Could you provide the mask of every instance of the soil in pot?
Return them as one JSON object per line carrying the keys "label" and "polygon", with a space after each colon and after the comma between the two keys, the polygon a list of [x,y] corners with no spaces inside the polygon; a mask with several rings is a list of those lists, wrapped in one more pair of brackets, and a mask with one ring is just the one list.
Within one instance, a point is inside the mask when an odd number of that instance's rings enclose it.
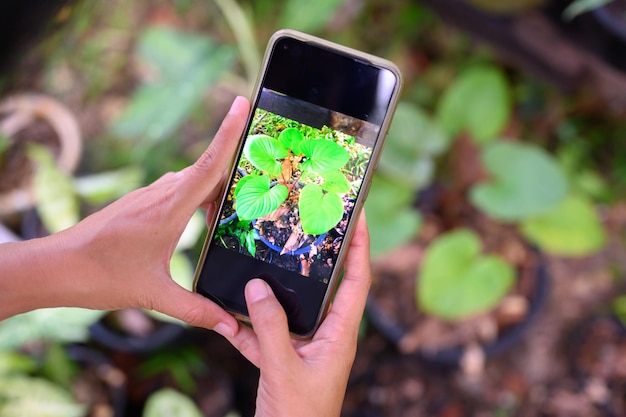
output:
{"label": "soil in pot", "polygon": [[[251,223],[256,235],[254,242],[255,250],[255,258],[277,266],[290,271],[297,272],[305,276],[327,283],[338,254],[348,222],[348,213],[352,211],[355,202],[345,195],[344,200],[345,213],[343,218],[336,227],[330,229],[327,233],[317,236],[304,234],[297,215],[298,210],[296,202],[292,200],[288,200],[274,212]],[[250,255],[249,251],[237,236],[229,233],[219,237],[221,245],[237,252]],[[233,208],[226,205],[224,217],[230,221],[237,221]]]}
{"label": "soil in pot", "polygon": [[585,415],[620,416],[626,415],[626,327],[615,316],[608,314],[603,314],[587,318],[579,323],[564,340],[563,349],[567,352],[572,383],[569,387],[561,387],[554,395],[556,401],[567,398],[574,399],[579,411]]}

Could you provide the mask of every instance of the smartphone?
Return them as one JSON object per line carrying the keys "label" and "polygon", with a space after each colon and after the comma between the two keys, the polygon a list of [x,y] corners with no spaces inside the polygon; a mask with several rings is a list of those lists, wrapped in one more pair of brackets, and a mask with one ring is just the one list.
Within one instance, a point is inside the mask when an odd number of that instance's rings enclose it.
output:
{"label": "smartphone", "polygon": [[343,263],[356,220],[365,200],[399,94],[401,83],[400,72],[392,62],[292,30],[281,30],[270,38],[252,100],[252,108],[216,218],[209,230],[195,276],[194,290],[217,303],[244,322],[249,321],[244,295],[244,286],[252,278],[262,278],[270,285],[287,314],[290,331],[295,338],[310,338],[323,319],[340,278]]}

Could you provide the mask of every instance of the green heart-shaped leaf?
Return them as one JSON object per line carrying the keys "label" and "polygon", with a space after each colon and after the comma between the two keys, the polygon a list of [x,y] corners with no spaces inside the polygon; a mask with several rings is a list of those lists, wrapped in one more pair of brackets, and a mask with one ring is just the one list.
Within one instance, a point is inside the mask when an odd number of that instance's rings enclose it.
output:
{"label": "green heart-shaped leaf", "polygon": [[321,139],[309,139],[303,140],[300,144],[300,151],[306,158],[302,164],[302,170],[309,172],[323,173],[340,169],[349,161],[349,153],[342,147],[336,143],[329,140]]}
{"label": "green heart-shaped leaf", "polygon": [[568,256],[584,256],[592,254],[603,247],[606,241],[606,233],[592,204],[585,198],[571,196],[549,212],[522,222],[521,228],[523,235],[546,251],[557,255]]}
{"label": "green heart-shaped leaf", "polygon": [[468,317],[494,308],[511,287],[514,280],[514,272],[512,267],[498,256],[480,256],[481,244],[477,234],[468,230],[457,230],[441,236],[431,243],[425,254],[416,289],[417,302],[425,312],[449,320],[456,320]]}
{"label": "green heart-shaped leaf", "polygon": [[254,175],[247,175],[242,177],[241,177],[237,183],[237,184],[234,191],[234,195],[235,199],[236,199],[241,188],[248,181],[252,179],[258,177]]}
{"label": "green heart-shaped leaf", "polygon": [[336,193],[341,194],[350,191],[350,183],[346,177],[339,171],[332,171],[323,174],[324,183],[321,185],[323,190],[330,193]]}
{"label": "green heart-shaped leaf", "polygon": [[170,388],[163,388],[151,395],[146,402],[142,417],[168,417],[172,416],[183,417],[202,417],[202,414],[193,401],[188,397]]}
{"label": "green heart-shaped leaf", "polygon": [[368,226],[370,234],[370,249],[372,257],[392,250],[406,243],[415,237],[422,223],[420,213],[411,206],[414,198],[414,193],[411,187],[406,186],[400,182],[389,180],[377,173],[373,178],[372,184],[364,206],[368,217]]}
{"label": "green heart-shaped leaf", "polygon": [[282,165],[281,160],[288,156],[288,151],[277,139],[264,135],[251,135],[247,140],[244,149],[244,153],[246,157],[257,169],[266,172],[275,177],[281,174],[282,170]]}
{"label": "green heart-shaped leaf", "polygon": [[504,74],[498,68],[481,66],[471,68],[463,72],[459,77],[445,92],[437,108],[437,118],[442,127],[451,135],[455,135],[462,131],[467,131],[479,143],[486,143],[496,138],[502,131],[509,120],[511,108],[510,89]]}
{"label": "green heart-shaped leaf", "polygon": [[448,136],[420,108],[408,103],[401,103],[396,110],[381,157],[378,169],[382,172],[416,189],[423,187],[431,181],[434,170],[434,163],[433,158],[446,150],[449,144]]}
{"label": "green heart-shaped leaf", "polygon": [[318,235],[326,232],[339,223],[343,216],[344,209],[341,197],[335,193],[325,193],[319,185],[311,183],[303,187],[300,193],[299,202],[300,218],[303,230],[306,234]]}
{"label": "green heart-shaped leaf", "polygon": [[266,175],[256,176],[245,182],[240,189],[235,200],[237,216],[242,220],[252,220],[266,215],[276,210],[287,197],[288,193],[287,187],[281,184],[277,184],[270,188],[270,178]]}
{"label": "green heart-shaped leaf", "polygon": [[490,145],[484,149],[482,156],[485,167],[493,177],[490,182],[479,184],[471,189],[470,199],[476,206],[494,218],[505,221],[515,221],[545,213],[563,201],[568,192],[568,185],[564,174],[554,159],[542,149],[532,145],[515,142],[499,142]]}
{"label": "green heart-shaped leaf", "polygon": [[291,149],[294,154],[300,154],[299,147],[300,142],[304,139],[303,134],[296,128],[287,128],[280,133],[278,139],[283,145],[287,149]]}

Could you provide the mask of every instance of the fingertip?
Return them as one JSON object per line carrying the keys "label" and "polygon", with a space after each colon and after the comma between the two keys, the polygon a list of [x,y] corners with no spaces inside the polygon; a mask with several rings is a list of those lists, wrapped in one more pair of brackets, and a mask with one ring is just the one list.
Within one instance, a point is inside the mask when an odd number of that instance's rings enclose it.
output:
{"label": "fingertip", "polygon": [[228,114],[232,114],[247,113],[249,110],[250,104],[248,99],[242,96],[237,96],[233,101],[229,110]]}
{"label": "fingertip", "polygon": [[249,304],[258,302],[273,295],[272,291],[268,284],[264,280],[257,278],[253,278],[246,284],[245,291],[245,295],[246,299]]}
{"label": "fingertip", "polygon": [[233,322],[229,321],[229,322],[222,321],[217,323],[212,329],[219,334],[227,339],[233,338],[237,333],[239,329],[239,324],[235,319]]}
{"label": "fingertip", "polygon": [[268,283],[263,280],[258,278],[254,278],[249,281],[245,288],[245,295],[251,322],[255,333],[258,339],[261,351],[270,352],[277,357],[288,358],[293,352],[286,313],[281,305],[278,301]]}

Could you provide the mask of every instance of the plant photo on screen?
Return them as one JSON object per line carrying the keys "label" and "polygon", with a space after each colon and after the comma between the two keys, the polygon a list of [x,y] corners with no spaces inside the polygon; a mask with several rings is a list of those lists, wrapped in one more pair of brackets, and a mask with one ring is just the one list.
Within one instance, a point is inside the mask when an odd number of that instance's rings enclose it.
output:
{"label": "plant photo on screen", "polygon": [[237,174],[224,207],[215,240],[223,246],[293,271],[325,282],[329,277],[346,230],[347,220],[351,213],[371,152],[370,148],[358,143],[354,137],[327,127],[315,128],[258,108],[237,168]]}

